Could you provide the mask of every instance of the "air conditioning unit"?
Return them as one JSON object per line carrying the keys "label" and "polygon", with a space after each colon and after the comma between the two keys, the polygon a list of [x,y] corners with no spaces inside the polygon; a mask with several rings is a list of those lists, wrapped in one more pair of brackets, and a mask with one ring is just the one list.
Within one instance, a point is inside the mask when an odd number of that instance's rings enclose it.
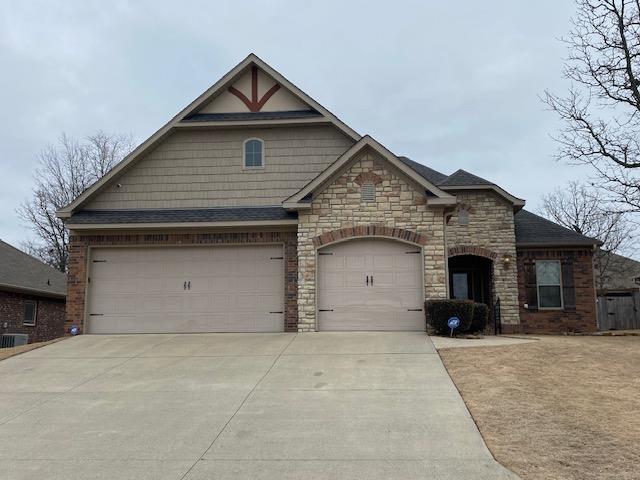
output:
{"label": "air conditioning unit", "polygon": [[1,338],[0,348],[9,348],[28,344],[28,334],[3,334]]}

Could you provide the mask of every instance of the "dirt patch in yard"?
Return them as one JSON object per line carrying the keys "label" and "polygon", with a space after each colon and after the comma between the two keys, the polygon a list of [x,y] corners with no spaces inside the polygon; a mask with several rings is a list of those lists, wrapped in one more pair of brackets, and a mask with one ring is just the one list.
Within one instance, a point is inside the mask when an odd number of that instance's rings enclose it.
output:
{"label": "dirt patch in yard", "polygon": [[640,478],[640,337],[554,337],[543,337],[537,342],[503,347],[453,348],[439,351],[450,374],[461,393],[488,446],[498,461],[526,479],[606,479],[627,480]]}
{"label": "dirt patch in yard", "polygon": [[0,348],[0,360],[4,360],[4,359],[42,347],[46,345],[60,341],[65,339],[65,337],[60,338],[44,342],[38,342],[20,346],[9,348]]}

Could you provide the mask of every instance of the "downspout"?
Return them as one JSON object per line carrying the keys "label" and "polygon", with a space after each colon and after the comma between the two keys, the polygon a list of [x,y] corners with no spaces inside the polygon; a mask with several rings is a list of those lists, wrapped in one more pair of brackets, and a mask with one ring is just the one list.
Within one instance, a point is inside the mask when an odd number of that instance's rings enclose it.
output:
{"label": "downspout", "polygon": [[445,275],[446,297],[447,299],[450,298],[449,272],[448,261],[448,248],[446,230],[447,225],[452,216],[454,211],[452,210],[448,212],[446,209],[443,209],[443,232],[444,254]]}

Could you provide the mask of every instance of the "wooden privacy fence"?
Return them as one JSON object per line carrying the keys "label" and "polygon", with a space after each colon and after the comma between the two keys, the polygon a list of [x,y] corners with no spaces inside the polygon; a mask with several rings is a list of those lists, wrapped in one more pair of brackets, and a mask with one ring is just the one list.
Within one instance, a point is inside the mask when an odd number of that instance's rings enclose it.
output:
{"label": "wooden privacy fence", "polygon": [[640,329],[640,314],[639,310],[640,304],[640,295],[637,291],[632,294],[626,295],[610,295],[598,296],[598,323],[600,331],[615,330],[619,330]]}

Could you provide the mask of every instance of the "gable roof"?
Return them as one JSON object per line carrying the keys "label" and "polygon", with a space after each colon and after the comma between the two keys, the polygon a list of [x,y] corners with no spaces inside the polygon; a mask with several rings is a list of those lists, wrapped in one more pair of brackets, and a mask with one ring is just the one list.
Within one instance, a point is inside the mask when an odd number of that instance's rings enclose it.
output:
{"label": "gable roof", "polygon": [[66,296],[67,282],[66,275],[6,243],[0,240],[0,284],[0,290],[16,291],[51,297],[63,298]]}
{"label": "gable roof", "polygon": [[600,241],[577,233],[554,222],[525,210],[521,210],[514,215],[516,244],[518,246],[588,246],[601,245]]}
{"label": "gable roof", "polygon": [[513,204],[516,209],[522,208],[525,204],[524,200],[512,195],[496,184],[466,171],[461,169],[448,176],[412,160],[407,157],[397,157],[403,162],[444,191],[469,190],[491,190],[504,198]]}
{"label": "gable roof", "polygon": [[444,205],[455,204],[455,197],[443,191],[426,178],[418,173],[372,137],[365,135],[334,162],[298,192],[285,200],[283,206],[290,209],[310,207],[310,203],[305,201],[311,194],[323,190],[331,180],[341,172],[357,154],[366,148],[370,148],[430,193],[433,197],[428,197],[427,204],[439,204]]}
{"label": "gable roof", "polygon": [[[251,53],[242,61],[176,115],[172,119],[136,148],[110,171],[87,189],[72,202],[57,212],[58,217],[67,218],[84,203],[94,196],[104,186],[111,180],[116,177],[137,161],[147,151],[176,128],[186,128],[196,126],[224,126],[230,122],[235,123],[250,120],[253,125],[295,122],[317,122],[321,120],[334,126],[354,140],[359,140],[361,136],[330,112],[253,53]],[[248,116],[230,112],[231,118],[215,117],[207,118],[199,117],[195,120],[189,117],[205,104],[230,87],[238,77],[254,66],[263,72],[308,106],[314,114],[305,116],[298,114],[282,118],[282,111],[279,116],[269,112],[264,112],[262,117],[254,115]]]}

